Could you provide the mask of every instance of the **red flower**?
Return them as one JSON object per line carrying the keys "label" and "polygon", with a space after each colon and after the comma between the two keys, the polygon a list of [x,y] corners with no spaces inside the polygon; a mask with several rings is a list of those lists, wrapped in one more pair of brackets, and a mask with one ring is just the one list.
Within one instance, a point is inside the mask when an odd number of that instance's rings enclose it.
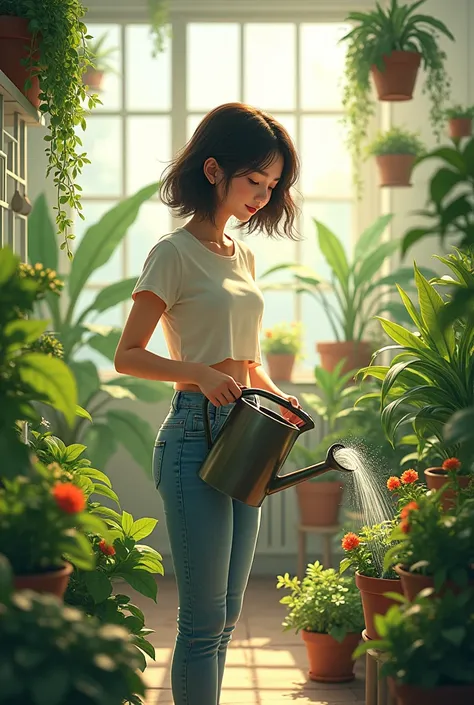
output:
{"label": "red flower", "polygon": [[73,514],[81,512],[85,509],[86,503],[86,499],[83,491],[72,483],[57,483],[54,487],[52,492],[55,500],[60,509],[69,514]]}
{"label": "red flower", "polygon": [[412,501],[405,505],[402,509],[400,515],[402,520],[403,520],[407,519],[410,513],[411,512],[419,509],[419,505],[416,501]]}
{"label": "red flower", "polygon": [[453,457],[454,458],[449,458],[443,461],[442,468],[447,471],[457,471],[461,468],[461,463],[457,458]]}
{"label": "red flower", "polygon": [[387,484],[387,488],[391,491],[393,491],[397,489],[401,486],[401,483],[399,478],[395,476],[390,476],[392,477],[389,477],[386,484]]}
{"label": "red flower", "polygon": [[348,532],[343,538],[341,543],[342,547],[345,551],[349,551],[357,548],[360,544],[360,539],[356,534],[352,532]]}
{"label": "red flower", "polygon": [[105,539],[102,539],[99,543],[99,548],[103,554],[107,556],[111,556],[115,555],[116,552],[114,547],[113,546],[106,543]]}
{"label": "red flower", "polygon": [[405,519],[401,522],[400,527],[401,531],[406,534],[410,532],[410,525],[407,519]]}
{"label": "red flower", "polygon": [[401,476],[401,482],[405,484],[410,484],[416,482],[418,479],[418,474],[415,470],[411,469],[407,469],[409,470],[404,471]]}

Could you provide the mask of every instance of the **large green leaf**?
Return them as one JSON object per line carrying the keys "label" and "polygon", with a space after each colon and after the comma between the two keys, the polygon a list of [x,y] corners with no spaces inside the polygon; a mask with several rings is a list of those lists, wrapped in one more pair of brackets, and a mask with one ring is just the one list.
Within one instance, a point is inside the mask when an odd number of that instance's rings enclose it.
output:
{"label": "large green leaf", "polygon": [[45,330],[49,322],[42,320],[33,319],[29,320],[25,319],[15,319],[7,324],[4,328],[3,335],[8,341],[7,349],[9,358],[13,352],[37,340]]}
{"label": "large green leaf", "polygon": [[102,289],[98,294],[92,304],[88,307],[88,311],[91,310],[102,312],[118,304],[131,298],[132,291],[137,281],[137,277],[132,277],[114,283]]}
{"label": "large green leaf", "polygon": [[90,595],[96,604],[100,603],[107,599],[112,593],[112,584],[110,578],[101,571],[97,570],[83,573],[83,580]]}
{"label": "large green leaf", "polygon": [[127,534],[137,542],[150,535],[153,531],[158,523],[158,519],[148,518],[142,518],[134,521]]}
{"label": "large green leaf", "polygon": [[381,216],[362,233],[357,242],[354,249],[354,264],[356,264],[362,259],[366,257],[368,252],[372,250],[377,246],[384,231],[393,218],[393,214],[387,214],[382,216]]}
{"label": "large green leaf", "polygon": [[448,360],[452,359],[455,347],[454,328],[445,328],[444,331],[440,323],[440,314],[445,305],[443,299],[431,284],[422,276],[415,263],[415,279],[417,287],[421,316],[425,327],[439,354],[443,357]]}
{"label": "large green leaf", "polygon": [[77,385],[79,397],[79,405],[84,406],[89,402],[90,398],[100,390],[100,378],[95,364],[89,360],[83,361],[72,361],[68,364],[77,381]]}
{"label": "large green leaf", "polygon": [[348,292],[348,283],[349,267],[343,245],[334,233],[322,223],[313,218],[318,232],[318,241],[320,249],[328,264],[340,284],[343,291]]}
{"label": "large green leaf", "polygon": [[118,439],[106,423],[95,422],[92,426],[88,427],[84,435],[84,441],[88,448],[87,453],[94,466],[105,469],[111,457],[118,450]]}
{"label": "large green leaf", "polygon": [[162,382],[142,379],[126,375],[120,375],[107,381],[103,386],[113,385],[122,387],[128,390],[139,400],[144,402],[155,403],[171,398],[174,390],[170,384]]}
{"label": "large green leaf", "polygon": [[63,414],[69,425],[72,426],[76,418],[77,392],[76,380],[72,372],[62,360],[39,353],[27,353],[21,356],[21,360],[18,364],[18,369],[21,380],[32,387],[38,395],[39,399],[45,401]]}
{"label": "large green leaf", "polygon": [[[386,259],[393,254],[396,250],[400,248],[400,243],[397,241],[390,241],[382,244],[366,258],[360,261],[360,266],[354,277],[356,291],[361,285],[369,284],[374,276],[379,273],[382,266]],[[371,284],[371,290],[377,286],[377,282]]]}
{"label": "large green leaf", "polygon": [[115,352],[122,333],[121,329],[113,328],[105,335],[99,333],[90,337],[87,342],[88,345],[112,362],[114,361]]}
{"label": "large green leaf", "polygon": [[468,443],[472,445],[474,441],[474,407],[470,407],[458,411],[452,416],[446,424],[444,430],[444,438],[447,443],[453,444]]}
{"label": "large green leaf", "polygon": [[406,292],[397,284],[396,286],[405,308],[406,312],[409,316],[414,324],[419,333],[424,333],[424,328],[422,319],[417,310],[415,306]]}
{"label": "large green leaf", "polygon": [[28,259],[31,264],[41,263],[46,267],[56,271],[58,267],[58,246],[56,230],[45,195],[41,194],[35,201],[28,219],[28,228],[29,232],[28,243]]}
{"label": "large green leaf", "polygon": [[68,283],[70,302],[68,311],[67,320],[71,320],[73,316],[73,311],[80,293],[83,289],[92,273],[108,261],[126,234],[128,229],[134,222],[142,204],[156,194],[159,187],[158,182],[145,187],[130,197],[123,200],[110,210],[95,224],[88,228],[77,249],[72,263]]}
{"label": "large green leaf", "polygon": [[457,172],[447,168],[440,168],[433,177],[430,183],[431,200],[438,205],[440,205],[449,192],[459,183],[463,180],[463,176]]}
{"label": "large green leaf", "polygon": [[111,430],[119,441],[128,451],[135,462],[143,468],[147,476],[151,476],[151,466],[153,448],[156,434],[151,427],[145,420],[129,410],[124,410],[112,409],[107,411],[107,420]]}
{"label": "large green leaf", "polygon": [[380,317],[377,317],[388,336],[397,343],[403,346],[417,351],[428,350],[427,346],[420,338],[396,323]]}

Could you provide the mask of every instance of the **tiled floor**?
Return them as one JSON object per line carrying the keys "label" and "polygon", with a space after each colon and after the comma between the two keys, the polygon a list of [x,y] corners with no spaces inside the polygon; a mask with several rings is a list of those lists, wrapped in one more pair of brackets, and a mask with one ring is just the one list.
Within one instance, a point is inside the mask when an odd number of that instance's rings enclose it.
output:
{"label": "tiled floor", "polygon": [[[229,649],[220,705],[282,705],[294,702],[318,705],[364,705],[364,672],[362,663],[356,663],[356,678],[352,683],[332,685],[315,683],[308,679],[305,647],[300,636],[290,632],[283,632],[280,626],[285,614],[284,607],[277,602],[281,595],[275,590],[275,582],[270,579],[253,579],[248,588],[242,616]],[[173,704],[170,682],[170,663],[176,630],[176,608],[177,604],[175,584],[171,579],[159,579],[158,605],[134,593],[131,600],[145,610],[147,627],[157,630],[150,638],[156,649],[156,662],[151,661],[145,672],[145,677],[149,688],[146,701],[147,705]]]}

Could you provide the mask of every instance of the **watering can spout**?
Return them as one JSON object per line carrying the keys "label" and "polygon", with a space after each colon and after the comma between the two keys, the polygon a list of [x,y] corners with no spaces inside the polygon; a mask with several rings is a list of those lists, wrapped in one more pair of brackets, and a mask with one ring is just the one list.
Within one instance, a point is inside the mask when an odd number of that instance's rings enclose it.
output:
{"label": "watering can spout", "polygon": [[278,476],[273,479],[269,488],[269,494],[275,493],[293,486],[299,483],[323,474],[329,471],[334,470],[350,473],[354,472],[354,468],[344,466],[336,459],[335,455],[340,451],[346,449],[343,444],[338,443],[331,446],[327,453],[326,459],[316,464],[287,474],[283,476]]}

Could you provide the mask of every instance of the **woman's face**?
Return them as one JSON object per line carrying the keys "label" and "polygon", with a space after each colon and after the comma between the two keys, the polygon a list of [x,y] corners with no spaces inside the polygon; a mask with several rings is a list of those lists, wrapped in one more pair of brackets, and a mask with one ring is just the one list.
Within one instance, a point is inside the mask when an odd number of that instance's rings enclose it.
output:
{"label": "woman's face", "polygon": [[284,163],[282,155],[276,155],[272,163],[261,172],[252,172],[243,176],[232,177],[227,195],[223,196],[222,208],[229,217],[233,216],[243,222],[248,221],[256,211],[264,207],[269,201],[272,195],[272,191],[276,186],[282,174]]}

